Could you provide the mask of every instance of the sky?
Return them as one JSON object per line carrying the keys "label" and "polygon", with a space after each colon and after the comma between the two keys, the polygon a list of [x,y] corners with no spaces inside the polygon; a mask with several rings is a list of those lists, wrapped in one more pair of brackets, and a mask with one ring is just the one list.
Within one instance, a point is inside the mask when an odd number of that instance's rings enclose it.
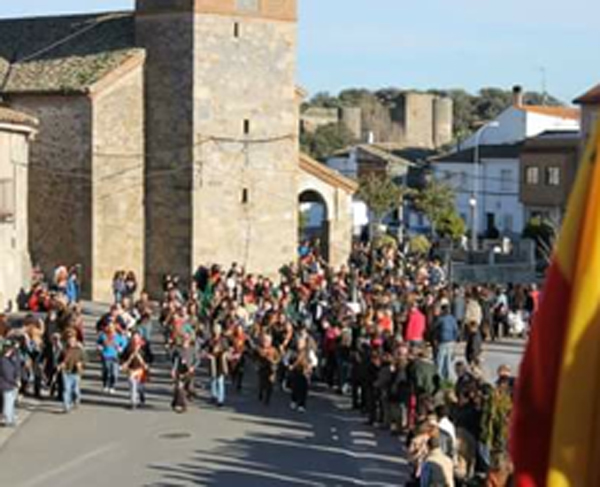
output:
{"label": "sky", "polygon": [[[320,91],[336,92],[347,87],[425,89],[463,88],[472,93],[483,87],[494,86],[509,89],[517,83],[532,91],[541,91],[545,84],[547,91],[567,103],[600,81],[600,2],[595,0],[420,0],[298,0],[300,5],[299,48],[299,84],[313,94]],[[20,0],[0,2],[0,17],[26,16],[89,11],[121,10],[133,8],[133,0]]]}

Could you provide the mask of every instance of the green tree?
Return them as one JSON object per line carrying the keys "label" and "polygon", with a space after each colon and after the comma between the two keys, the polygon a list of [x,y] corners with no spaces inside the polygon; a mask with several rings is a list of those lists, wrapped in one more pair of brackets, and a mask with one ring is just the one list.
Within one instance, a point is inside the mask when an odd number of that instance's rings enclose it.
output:
{"label": "green tree", "polygon": [[421,191],[416,196],[415,200],[416,208],[426,216],[430,222],[432,227],[432,234],[436,235],[438,229],[447,229],[444,224],[449,220],[451,213],[456,213],[455,204],[455,196],[454,192],[450,186],[432,178]]}
{"label": "green tree", "polygon": [[437,227],[437,231],[440,236],[454,240],[458,240],[465,235],[467,230],[465,221],[460,216],[454,207],[449,212],[441,217]]}
{"label": "green tree", "polygon": [[328,92],[319,92],[314,95],[306,105],[309,107],[328,108],[339,108],[341,105],[341,103],[338,96],[332,95]]}
{"label": "green tree", "polygon": [[324,160],[335,152],[339,150],[352,145],[356,142],[353,135],[344,123],[335,123],[318,127],[314,133],[301,133],[300,142],[302,150],[317,159]]}
{"label": "green tree", "polygon": [[423,235],[418,235],[412,237],[409,242],[409,246],[410,252],[419,255],[424,255],[428,254],[431,248],[431,242]]}
{"label": "green tree", "polygon": [[403,191],[400,187],[396,185],[390,177],[386,175],[378,175],[372,174],[361,179],[359,183],[358,197],[364,202],[372,213],[374,221],[371,222],[372,225],[370,234],[372,238],[379,235],[379,228],[384,217],[393,210],[398,208],[402,200],[403,195]]}
{"label": "green tree", "polygon": [[551,220],[540,217],[532,217],[527,223],[522,234],[523,238],[530,239],[534,241],[536,245],[536,254],[548,264],[549,264],[551,260],[554,246],[558,237],[558,225]]}

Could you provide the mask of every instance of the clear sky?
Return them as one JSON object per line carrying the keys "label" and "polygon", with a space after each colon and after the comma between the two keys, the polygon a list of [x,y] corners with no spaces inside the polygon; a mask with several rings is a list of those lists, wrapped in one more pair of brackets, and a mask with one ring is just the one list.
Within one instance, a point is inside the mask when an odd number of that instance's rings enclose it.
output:
{"label": "clear sky", "polygon": [[[300,35],[299,82],[312,93],[319,91],[337,91],[345,87],[363,87],[374,88],[392,86],[417,89],[462,87],[470,91],[486,86],[510,87],[515,84],[521,84],[531,90],[541,90],[543,83],[542,67],[546,72],[548,91],[567,102],[600,81],[600,3],[596,0],[376,0],[300,0]],[[132,8],[134,0],[5,0],[0,3],[0,17]]]}

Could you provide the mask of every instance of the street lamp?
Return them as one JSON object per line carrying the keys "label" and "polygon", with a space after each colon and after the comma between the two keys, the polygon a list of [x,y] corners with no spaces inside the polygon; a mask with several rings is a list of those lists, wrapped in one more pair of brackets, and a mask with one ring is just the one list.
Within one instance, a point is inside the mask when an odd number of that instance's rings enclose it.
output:
{"label": "street lamp", "polygon": [[491,121],[482,126],[475,134],[474,159],[474,171],[472,195],[469,201],[473,216],[472,221],[471,247],[472,251],[478,251],[478,213],[477,208],[479,197],[479,182],[480,144],[481,138],[486,130],[492,128],[498,128],[500,125],[498,121]]}

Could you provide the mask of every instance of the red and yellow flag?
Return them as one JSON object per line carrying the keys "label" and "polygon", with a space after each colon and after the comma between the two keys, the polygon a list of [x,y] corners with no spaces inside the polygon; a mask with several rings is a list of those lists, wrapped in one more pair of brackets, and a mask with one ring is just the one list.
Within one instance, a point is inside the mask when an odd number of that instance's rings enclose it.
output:
{"label": "red and yellow flag", "polygon": [[596,127],[582,162],[544,291],[540,310],[535,319],[533,329],[521,369],[512,426],[511,449],[516,471],[516,487],[600,487],[600,129]]}

